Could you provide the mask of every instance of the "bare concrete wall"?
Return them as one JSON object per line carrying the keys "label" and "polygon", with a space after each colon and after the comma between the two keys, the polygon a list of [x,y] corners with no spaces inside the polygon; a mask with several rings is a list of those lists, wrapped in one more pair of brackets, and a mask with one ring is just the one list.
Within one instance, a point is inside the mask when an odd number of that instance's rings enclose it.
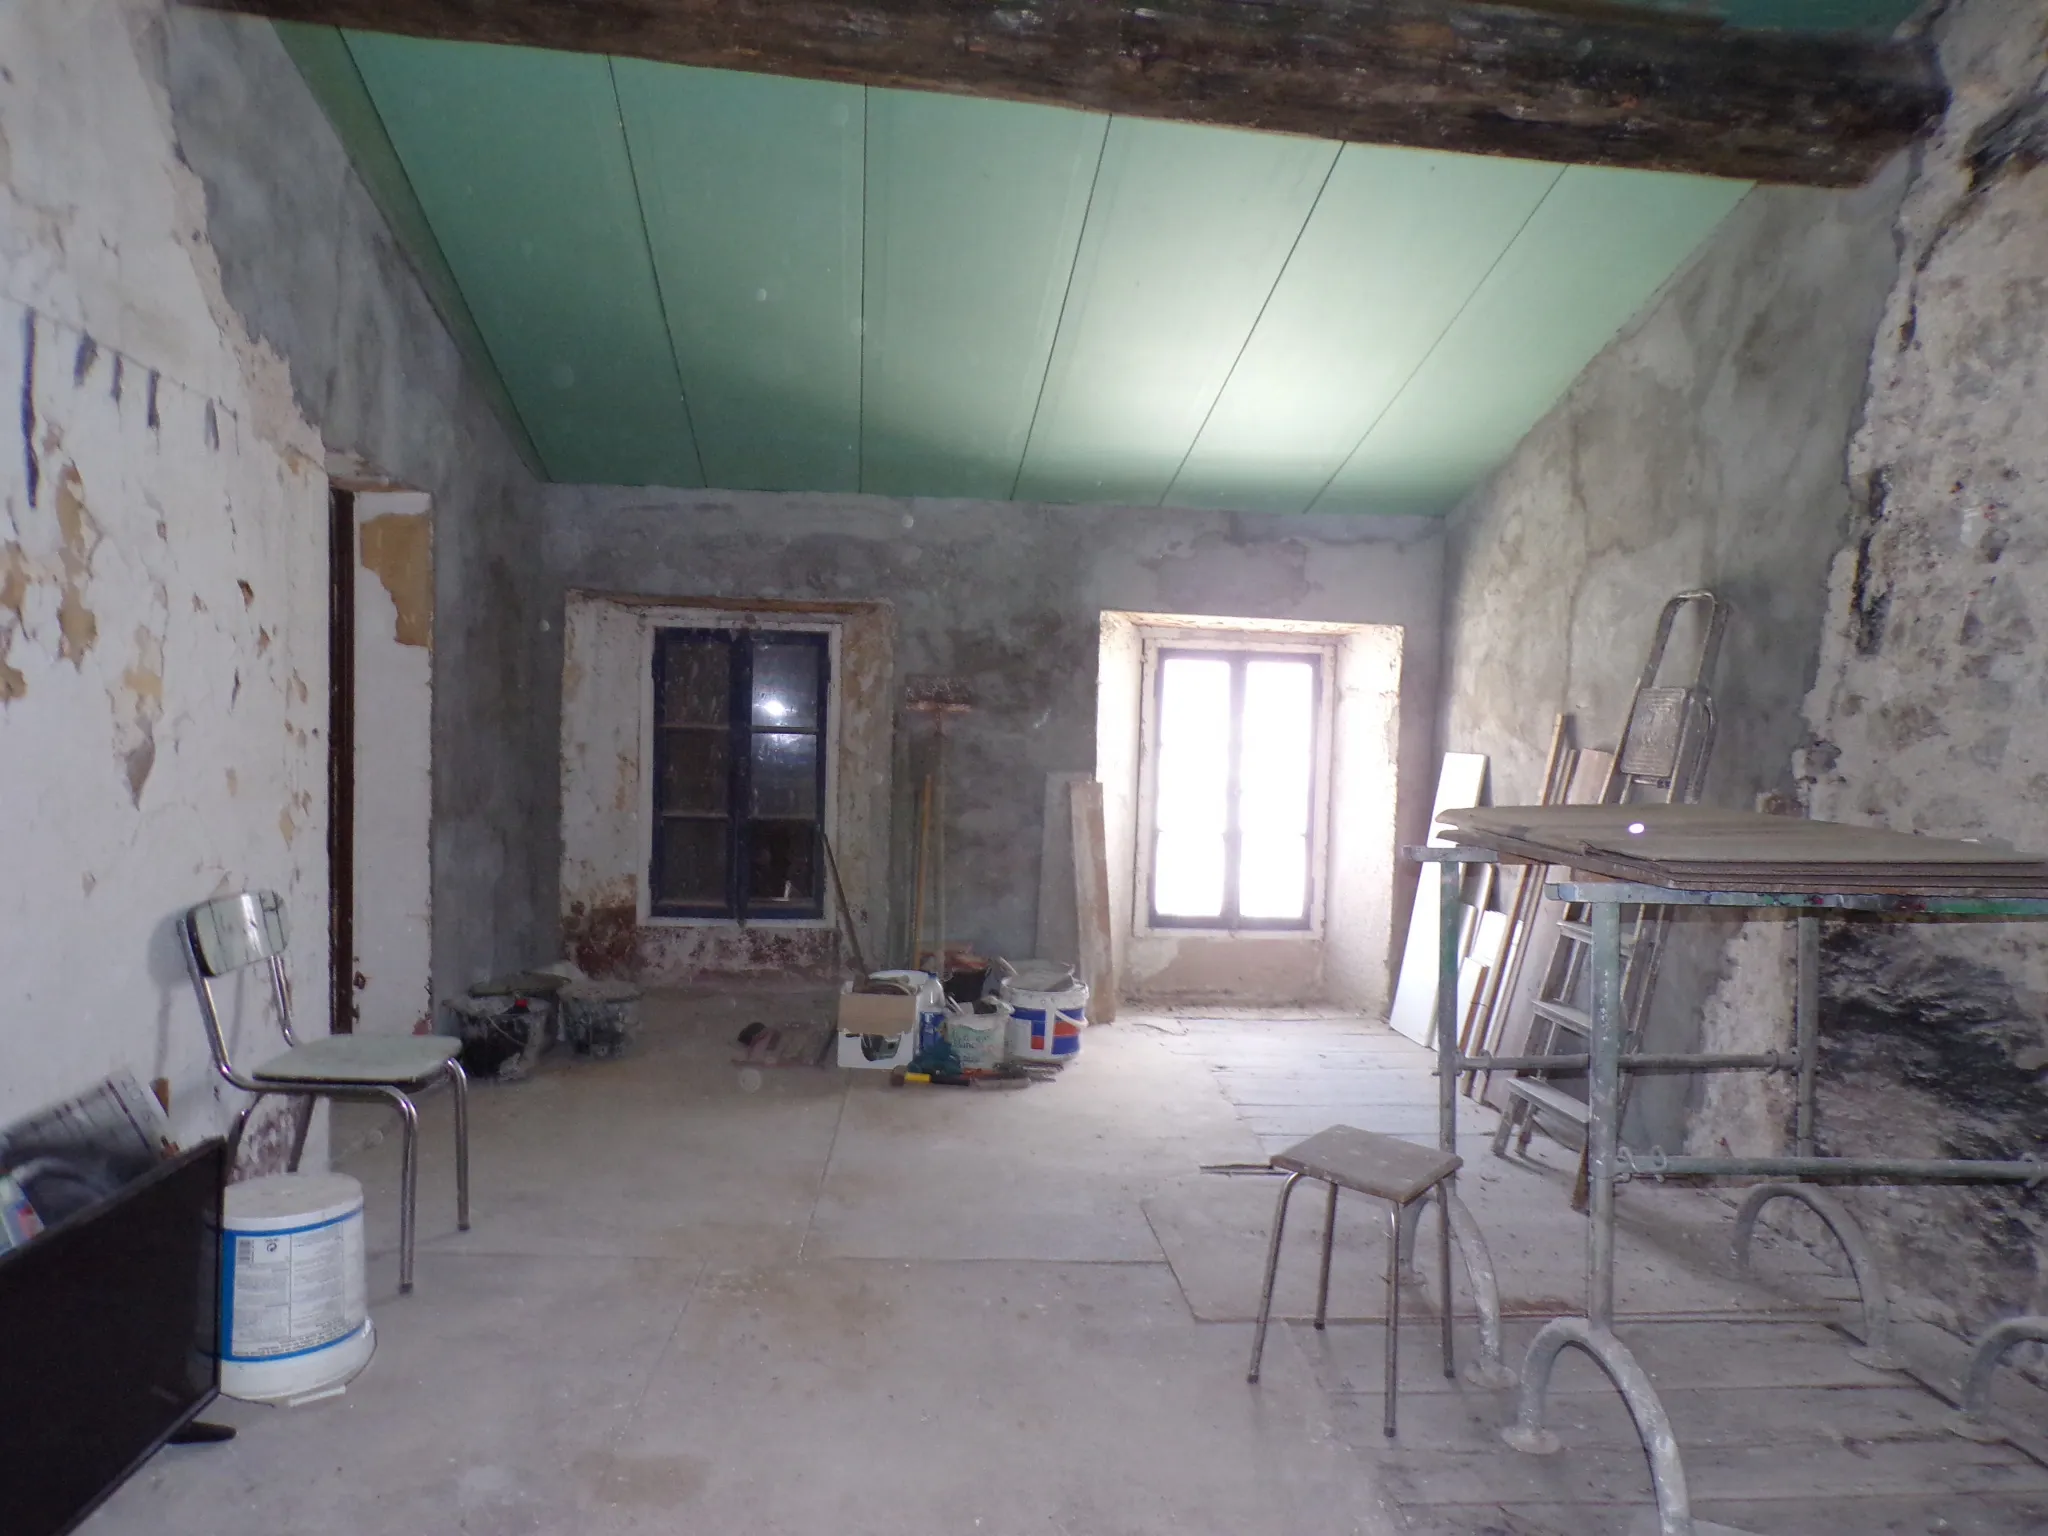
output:
{"label": "bare concrete wall", "polygon": [[433,977],[437,997],[498,971],[542,962],[558,953],[554,894],[559,841],[554,751],[561,637],[546,617],[538,562],[541,494],[305,84],[269,23],[176,5],[139,7],[168,88],[179,152],[204,186],[204,219],[227,301],[287,363],[297,405],[326,448],[433,497]]}
{"label": "bare concrete wall", "polygon": [[[1437,656],[1439,542],[1434,524],[1405,520],[1270,517],[1120,508],[1080,508],[846,496],[676,492],[559,487],[549,490],[547,563],[560,591],[575,587],[659,597],[889,603],[896,614],[896,685],[909,672],[963,676],[975,691],[977,709],[948,726],[952,929],[987,952],[1022,955],[1034,947],[1046,775],[1094,768],[1100,614],[1106,609],[1393,624],[1405,629],[1401,826],[1416,837],[1426,816]],[[891,919],[877,928],[902,952],[913,786],[927,761],[929,726],[897,720]]]}
{"label": "bare concrete wall", "polygon": [[[1854,194],[1759,189],[1741,202],[1692,263],[1588,369],[1493,479],[1452,515],[1447,552],[1445,750],[1490,754],[1494,804],[1535,800],[1556,713],[1573,714],[1582,746],[1614,746],[1662,601],[1682,588],[1710,587],[1733,607],[1715,690],[1721,723],[1705,800],[1748,808],[1758,794],[1791,790],[1790,756],[1805,734],[1799,707],[1817,659],[1828,566],[1844,539],[1853,507],[1844,463],[1861,404],[1870,343],[1897,266],[1890,227],[1905,180],[1902,164]],[[1666,1049],[1697,1037],[1699,1000],[1713,986],[1732,921],[1686,921],[1668,951],[1650,1035]],[[1687,1080],[1672,1076],[1639,1085],[1630,1138],[1670,1146],[1682,1132]]]}

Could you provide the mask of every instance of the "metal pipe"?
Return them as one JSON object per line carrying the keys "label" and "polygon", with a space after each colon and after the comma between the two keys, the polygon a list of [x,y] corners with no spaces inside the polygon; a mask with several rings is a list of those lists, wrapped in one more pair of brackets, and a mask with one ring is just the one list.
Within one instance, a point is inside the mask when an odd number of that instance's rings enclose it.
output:
{"label": "metal pipe", "polygon": [[1950,1430],[1964,1437],[1982,1441],[2004,1440],[2004,1432],[1988,1419],[1990,1389],[1997,1366],[2008,1351],[2021,1342],[2048,1342],[2048,1316],[2020,1316],[1999,1321],[1988,1329],[1976,1347],[1965,1375],[1960,1409],[1950,1420]]}
{"label": "metal pipe", "polygon": [[[1621,1072],[1692,1072],[1735,1071],[1792,1072],[1798,1063],[1791,1053],[1773,1051],[1745,1054],[1693,1053],[1636,1053],[1620,1056],[1618,1065]],[[1467,1056],[1458,1058],[1457,1070],[1541,1070],[1554,1075],[1572,1075],[1590,1070],[1591,1056],[1583,1053],[1563,1053],[1553,1056],[1527,1056],[1511,1057]]]}
{"label": "metal pipe", "polygon": [[1620,1159],[1626,1177],[1748,1177],[1917,1183],[1954,1182],[2048,1182],[2048,1162],[1951,1159],[1834,1158],[1830,1157],[1726,1157],[1670,1156],[1655,1152],[1639,1155],[1622,1148]]}
{"label": "metal pipe", "polygon": [[1795,1149],[1798,1156],[1813,1156],[1815,1148],[1815,1111],[1818,1045],[1819,981],[1819,919],[1817,913],[1801,912],[1797,919],[1797,970],[1795,1020],[1795,1053],[1798,1074],[1795,1119]]}
{"label": "metal pipe", "polygon": [[1588,1320],[1600,1330],[1611,1330],[1613,1318],[1614,1203],[1617,1168],[1621,1038],[1623,1028],[1622,963],[1619,906],[1604,904],[1592,908],[1593,1028],[1590,1040],[1592,1062],[1588,1085],[1587,1161],[1591,1216],[1588,1226]]}
{"label": "metal pipe", "polygon": [[[1452,1235],[1471,1287],[1478,1318],[1480,1344],[1479,1359],[1465,1367],[1462,1378],[1474,1385],[1489,1388],[1511,1387],[1517,1378],[1504,1362],[1500,1304],[1497,1274],[1481,1229],[1463,1201],[1452,1191],[1448,1198]],[[1400,1239],[1404,1261],[1404,1279],[1419,1283],[1423,1277],[1415,1262],[1417,1233],[1423,1212],[1434,1202],[1419,1200],[1402,1208]]]}
{"label": "metal pipe", "polygon": [[1288,1206],[1293,1192],[1306,1175],[1298,1171],[1289,1174],[1279,1193],[1270,1241],[1262,1296],[1247,1376],[1247,1383],[1256,1384],[1260,1378],[1262,1355],[1268,1328],[1274,1288]]}
{"label": "metal pipe", "polygon": [[1391,1440],[1396,1433],[1400,1291],[1400,1209],[1390,1204],[1388,1208],[1388,1250],[1386,1264],[1386,1320],[1384,1344],[1383,1435]]}
{"label": "metal pipe", "polygon": [[1439,1143],[1442,1151],[1455,1154],[1457,1107],[1456,1079],[1459,1050],[1456,998],[1460,956],[1461,925],[1460,910],[1465,865],[1447,861],[1440,865],[1439,964],[1436,1003],[1436,1046],[1438,1059]]}
{"label": "metal pipe", "polygon": [[1775,1200],[1787,1199],[1804,1204],[1824,1221],[1846,1254],[1858,1289],[1864,1335],[1861,1347],[1851,1351],[1852,1357],[1874,1369],[1902,1369],[1902,1364],[1891,1351],[1888,1288],[1875,1253],[1848,1211],[1818,1186],[1794,1183],[1763,1183],[1750,1190],[1737,1212],[1731,1248],[1737,1270],[1746,1275],[1751,1273],[1751,1245],[1763,1209]]}
{"label": "metal pipe", "polygon": [[1316,1309],[1313,1326],[1320,1331],[1325,1329],[1340,1185],[1333,1180],[1328,1183],[1328,1190],[1321,1255]]}
{"label": "metal pipe", "polygon": [[1558,1357],[1565,1348],[1575,1348],[1593,1358],[1624,1398],[1648,1460],[1658,1508],[1658,1536],[1696,1536],[1683,1464],[1672,1426],[1650,1379],[1628,1349],[1611,1332],[1579,1317],[1554,1318],[1538,1332],[1524,1361],[1517,1422],[1501,1432],[1503,1440],[1517,1450],[1536,1455],[1554,1454],[1562,1448],[1560,1440],[1543,1426],[1545,1395]]}

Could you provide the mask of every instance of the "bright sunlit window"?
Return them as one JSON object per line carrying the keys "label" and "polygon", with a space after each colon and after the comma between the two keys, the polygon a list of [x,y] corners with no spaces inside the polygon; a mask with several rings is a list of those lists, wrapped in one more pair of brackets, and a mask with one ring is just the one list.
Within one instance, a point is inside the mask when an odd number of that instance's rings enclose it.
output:
{"label": "bright sunlit window", "polygon": [[1317,654],[1162,649],[1156,654],[1151,915],[1154,924],[1214,928],[1299,928],[1309,926],[1321,661]]}

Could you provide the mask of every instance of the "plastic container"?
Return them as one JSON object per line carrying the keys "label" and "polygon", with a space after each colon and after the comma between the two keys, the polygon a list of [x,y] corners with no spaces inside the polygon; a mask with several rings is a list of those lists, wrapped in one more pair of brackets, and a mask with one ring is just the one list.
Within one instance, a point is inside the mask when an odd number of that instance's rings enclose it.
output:
{"label": "plastic container", "polygon": [[991,1011],[977,1012],[973,1004],[956,1006],[946,1024],[947,1037],[958,1055],[963,1070],[989,1070],[1002,1065],[1009,1048],[1008,1035],[1012,1010],[1008,1003],[998,999],[986,999],[979,1005]]}
{"label": "plastic container", "polygon": [[1002,984],[1002,997],[1011,1010],[1008,1038],[1010,1057],[1022,1060],[1066,1060],[1079,1053],[1081,1032],[1086,1024],[1087,986],[1075,981],[1059,991],[1039,991],[1016,986],[1013,979]]}
{"label": "plastic container", "polygon": [[354,1178],[332,1173],[271,1175],[228,1186],[222,1235],[221,1312],[221,1391],[249,1401],[295,1403],[335,1395],[367,1364],[375,1348],[374,1328],[367,1314],[362,1189]]}
{"label": "plastic container", "polygon": [[931,973],[919,970],[886,970],[872,973],[872,980],[901,982],[914,986],[918,1002],[918,1028],[912,1055],[920,1053],[945,1041],[949,1008],[939,978]]}

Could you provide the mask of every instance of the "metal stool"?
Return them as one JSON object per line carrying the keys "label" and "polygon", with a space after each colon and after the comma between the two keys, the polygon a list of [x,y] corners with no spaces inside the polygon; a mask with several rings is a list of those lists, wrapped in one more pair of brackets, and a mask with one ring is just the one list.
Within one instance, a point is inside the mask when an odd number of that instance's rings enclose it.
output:
{"label": "metal stool", "polygon": [[1247,1381],[1258,1383],[1288,1205],[1296,1185],[1305,1177],[1325,1182],[1329,1188],[1314,1327],[1325,1327],[1339,1188],[1345,1187],[1388,1203],[1387,1306],[1383,1432],[1390,1438],[1396,1433],[1396,1409],[1402,1215],[1410,1206],[1436,1192],[1439,1199],[1440,1310],[1444,1375],[1453,1376],[1448,1180],[1463,1164],[1460,1157],[1392,1137],[1339,1125],[1320,1132],[1269,1160],[1270,1166],[1290,1173],[1279,1194],[1268,1252],[1263,1290]]}

